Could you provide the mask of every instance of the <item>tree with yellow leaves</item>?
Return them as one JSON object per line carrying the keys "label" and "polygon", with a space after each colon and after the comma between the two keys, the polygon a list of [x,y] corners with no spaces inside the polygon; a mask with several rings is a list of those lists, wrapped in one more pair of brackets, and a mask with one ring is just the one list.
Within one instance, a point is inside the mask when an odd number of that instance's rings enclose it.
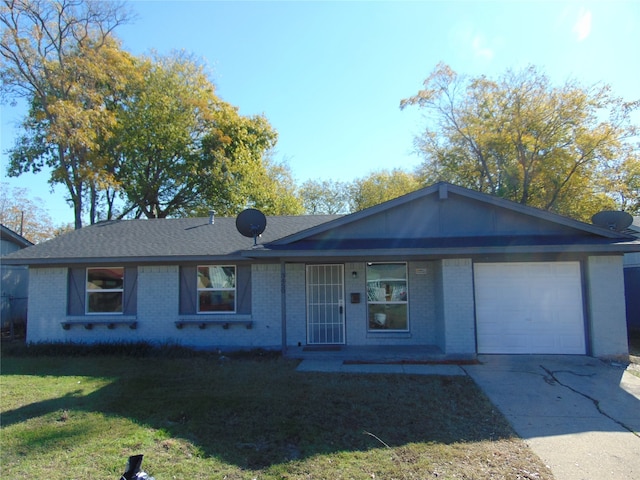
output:
{"label": "tree with yellow leaves", "polygon": [[109,138],[115,119],[114,105],[126,92],[127,84],[136,74],[134,58],[121,50],[112,30],[129,20],[129,14],[122,4],[108,1],[90,2],[79,0],[5,0],[0,8],[0,70],[2,78],[2,100],[24,97],[30,108],[23,124],[23,133],[10,153],[9,175],[17,176],[27,171],[40,172],[45,166],[51,169],[50,184],[64,184],[69,194],[68,200],[73,204],[75,228],[82,227],[82,215],[87,201],[91,223],[95,220],[99,192],[113,183],[108,166],[109,160],[100,147]]}
{"label": "tree with yellow leaves", "polygon": [[609,85],[601,84],[585,87],[572,80],[555,87],[548,77],[533,65],[521,71],[508,71],[497,79],[460,76],[445,64],[438,64],[417,94],[401,101],[401,108],[416,106],[425,111],[428,120],[425,130],[416,139],[417,150],[424,158],[420,173],[425,184],[443,180],[525,204],[587,221],[596,211],[614,207],[614,196],[602,189],[602,176],[638,154],[637,140],[638,128],[632,124],[632,114],[640,105],[640,101],[628,102],[614,95]]}

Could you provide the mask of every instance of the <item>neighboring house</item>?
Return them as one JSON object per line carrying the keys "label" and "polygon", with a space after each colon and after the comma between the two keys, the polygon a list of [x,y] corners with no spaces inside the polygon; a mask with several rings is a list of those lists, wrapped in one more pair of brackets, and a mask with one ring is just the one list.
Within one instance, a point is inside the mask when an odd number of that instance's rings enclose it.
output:
{"label": "neighboring house", "polygon": [[[626,254],[624,257],[624,267],[625,293],[627,317],[627,323],[629,330],[640,331],[640,252]],[[640,217],[634,217],[633,224],[629,227],[629,231],[640,239]]]}
{"label": "neighboring house", "polygon": [[[26,323],[27,313],[28,275],[28,267],[21,265],[10,265],[0,260],[1,283],[0,288],[0,315],[3,334],[14,335],[16,329],[23,329]],[[0,258],[16,251],[34,245],[30,241],[3,225],[0,225]]]}
{"label": "neighboring house", "polygon": [[440,358],[474,358],[478,353],[575,354],[617,358],[628,356],[622,254],[640,252],[640,242],[637,238],[445,183],[440,183],[347,216],[294,216],[268,217],[266,229],[258,242],[238,234],[234,218],[200,218],[112,221],[90,226],[10,255],[7,262],[30,265],[29,320],[27,338],[29,342],[106,342],[143,341],[216,349],[278,349],[293,357],[313,348],[355,350],[359,347],[375,348],[383,355],[386,348],[440,352]]}

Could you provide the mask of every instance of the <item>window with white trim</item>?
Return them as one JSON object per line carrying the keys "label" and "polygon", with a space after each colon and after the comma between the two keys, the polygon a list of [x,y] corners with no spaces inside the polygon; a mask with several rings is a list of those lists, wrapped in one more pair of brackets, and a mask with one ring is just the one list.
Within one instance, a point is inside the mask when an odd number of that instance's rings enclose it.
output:
{"label": "window with white trim", "polygon": [[199,265],[197,269],[198,313],[234,313],[236,310],[236,266]]}
{"label": "window with white trim", "polygon": [[125,271],[124,267],[98,267],[94,268],[87,268],[86,272],[86,314],[100,314],[123,313],[124,279],[125,275]]}
{"label": "window with white trim", "polygon": [[366,268],[368,315],[368,327],[370,331],[380,331],[385,330],[408,331],[408,299],[407,276],[407,263],[368,263]]}

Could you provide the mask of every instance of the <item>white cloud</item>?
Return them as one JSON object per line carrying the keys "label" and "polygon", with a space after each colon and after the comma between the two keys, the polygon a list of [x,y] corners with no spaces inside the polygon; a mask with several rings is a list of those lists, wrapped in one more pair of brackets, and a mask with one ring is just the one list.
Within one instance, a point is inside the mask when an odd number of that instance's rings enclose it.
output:
{"label": "white cloud", "polygon": [[488,47],[483,36],[481,35],[475,35],[471,41],[471,45],[474,56],[488,60],[492,59],[494,55],[493,49]]}
{"label": "white cloud", "polygon": [[591,31],[592,16],[591,11],[581,8],[578,14],[578,18],[573,27],[572,32],[576,34],[577,41],[583,41],[590,35]]}
{"label": "white cloud", "polygon": [[450,32],[450,37],[456,46],[467,55],[471,54],[471,59],[482,61],[490,61],[495,57],[496,50],[500,48],[502,41],[499,37],[493,37],[489,39],[469,22],[459,22]]}

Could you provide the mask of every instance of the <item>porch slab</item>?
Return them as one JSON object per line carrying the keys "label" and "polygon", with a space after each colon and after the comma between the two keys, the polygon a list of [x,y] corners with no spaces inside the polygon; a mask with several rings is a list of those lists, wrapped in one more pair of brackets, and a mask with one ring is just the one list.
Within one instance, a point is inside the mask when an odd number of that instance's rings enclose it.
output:
{"label": "porch slab", "polygon": [[464,370],[459,365],[473,363],[477,360],[475,356],[446,355],[438,347],[430,345],[418,346],[336,346],[302,347],[289,349],[285,355],[290,358],[297,358],[302,360],[297,369],[297,371],[339,373],[372,373],[395,374],[442,375],[465,375]]}
{"label": "porch slab", "polygon": [[296,370],[300,372],[344,373],[361,374],[401,374],[424,375],[455,376],[464,376],[466,373],[461,366],[453,364],[392,364],[370,363],[347,363],[338,359],[305,359],[298,366]]}
{"label": "porch slab", "polygon": [[439,347],[432,345],[424,345],[402,346],[393,345],[361,346],[333,345],[329,346],[311,346],[291,347],[285,352],[285,357],[306,360],[338,360],[347,364],[399,364],[403,365],[420,364],[454,364],[458,363],[465,364],[476,362],[476,355],[450,355],[443,353]]}

